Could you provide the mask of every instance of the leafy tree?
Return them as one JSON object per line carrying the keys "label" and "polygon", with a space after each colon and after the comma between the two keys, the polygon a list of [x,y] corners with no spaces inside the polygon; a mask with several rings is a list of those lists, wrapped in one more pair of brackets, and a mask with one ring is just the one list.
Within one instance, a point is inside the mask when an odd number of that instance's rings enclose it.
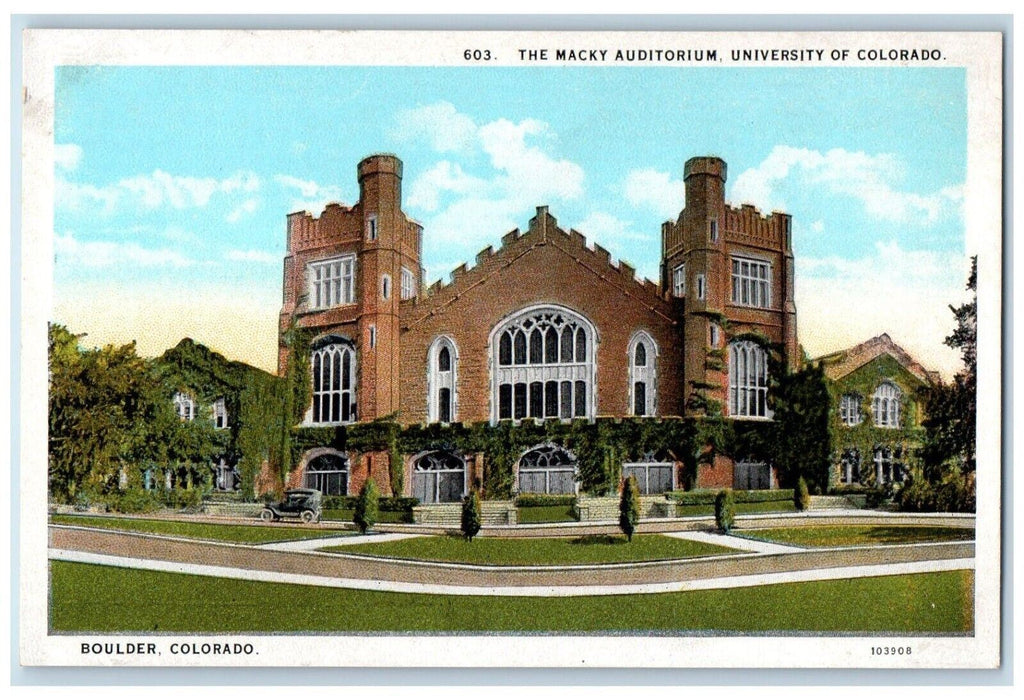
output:
{"label": "leafy tree", "polygon": [[61,325],[55,324],[49,327],[49,398],[48,435],[49,479],[52,496],[61,500],[73,500],[80,490],[104,491],[116,487],[121,468],[163,458],[163,445],[153,438],[149,426],[166,422],[173,411],[153,379],[150,363],[137,355],[134,343],[118,347],[113,345],[86,350],[80,347],[80,337]]}
{"label": "leafy tree", "polygon": [[471,542],[481,528],[481,508],[479,496],[475,488],[463,500],[461,516],[461,530],[465,539]]}
{"label": "leafy tree", "polygon": [[619,526],[626,535],[627,540],[631,542],[632,537],[640,518],[640,498],[638,486],[635,476],[631,474],[623,483],[619,509]]}
{"label": "leafy tree", "polygon": [[378,522],[379,498],[379,493],[373,478],[368,478],[361,489],[357,499],[353,520],[363,535]]}
{"label": "leafy tree", "polygon": [[722,532],[727,533],[732,529],[735,517],[735,503],[733,493],[731,489],[724,489],[717,494],[715,502],[715,513],[716,523],[718,527]]}
{"label": "leafy tree", "polygon": [[921,452],[925,479],[934,484],[944,480],[950,468],[957,470],[972,483],[976,465],[976,374],[977,366],[976,345],[977,323],[977,258],[974,256],[966,288],[973,293],[971,301],[957,307],[949,306],[956,320],[956,328],[944,341],[947,346],[961,350],[963,369],[954,378],[952,384],[940,384],[923,391],[927,409],[927,418],[922,422],[926,430],[924,447]]}
{"label": "leafy tree", "polygon": [[794,490],[794,505],[798,511],[806,511],[810,505],[810,495],[807,484],[803,476],[800,476],[797,481],[796,487]]}
{"label": "leafy tree", "polygon": [[771,458],[779,470],[780,482],[788,487],[802,478],[819,492],[828,491],[832,449],[832,440],[829,417],[831,400],[821,365],[811,365],[798,372],[781,376],[774,400],[774,418],[770,445]]}

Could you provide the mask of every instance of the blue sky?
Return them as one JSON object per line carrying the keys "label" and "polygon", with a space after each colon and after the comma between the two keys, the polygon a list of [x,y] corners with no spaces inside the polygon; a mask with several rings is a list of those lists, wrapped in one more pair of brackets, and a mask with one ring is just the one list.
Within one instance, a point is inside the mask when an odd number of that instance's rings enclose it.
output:
{"label": "blue sky", "polygon": [[961,299],[966,272],[962,208],[967,141],[965,72],[961,69],[516,67],[508,68],[258,67],[160,68],[58,67],[55,120],[55,317],[96,344],[136,339],[143,354],[157,354],[186,334],[234,358],[274,368],[286,213],[304,208],[317,215],[327,201],[355,202],[357,162],[372,152],[395,152],[405,162],[405,211],[424,225],[424,264],[432,281],[516,227],[525,228],[537,205],[548,205],[563,227],[574,227],[653,279],[657,272],[660,224],[683,208],[682,165],[693,155],[716,154],[728,161],[727,199],[793,214],[800,340],[813,356],[886,332],[927,365],[951,374],[958,356],[940,344],[953,322],[946,305]]}

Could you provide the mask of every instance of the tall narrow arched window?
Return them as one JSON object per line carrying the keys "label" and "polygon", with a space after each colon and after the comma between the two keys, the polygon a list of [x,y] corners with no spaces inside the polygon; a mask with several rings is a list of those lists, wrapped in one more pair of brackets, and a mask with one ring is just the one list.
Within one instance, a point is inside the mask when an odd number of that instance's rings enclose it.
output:
{"label": "tall narrow arched window", "polygon": [[880,384],[873,395],[872,402],[873,419],[875,426],[887,428],[898,428],[900,424],[900,404],[902,391],[894,384],[887,381]]}
{"label": "tall narrow arched window", "polygon": [[355,350],[350,342],[337,336],[328,336],[315,343],[311,355],[311,370],[313,386],[313,402],[310,422],[317,424],[328,424],[354,422],[357,418],[355,382],[356,360]]}
{"label": "tall narrow arched window", "polygon": [[771,414],[767,406],[768,368],[766,350],[756,343],[746,339],[729,343],[729,413],[731,417],[770,418]]}
{"label": "tall narrow arched window", "polygon": [[595,374],[594,351],[596,336],[595,328],[587,319],[563,307],[546,306],[525,309],[500,322],[491,333],[492,381],[492,420],[532,418],[541,419],[549,418],[570,419],[576,417],[592,418],[595,413]]}
{"label": "tall narrow arched window", "polygon": [[628,351],[629,365],[629,380],[630,414],[636,416],[651,416],[656,415],[656,371],[657,347],[652,337],[644,331],[638,331],[633,336],[630,342]]}
{"label": "tall narrow arched window", "polygon": [[456,408],[457,352],[453,341],[446,336],[439,336],[432,344],[428,352],[428,422],[450,423],[455,420]]}
{"label": "tall narrow arched window", "polygon": [[547,443],[532,448],[521,456],[518,469],[518,489],[519,493],[571,494],[576,492],[576,480],[577,458],[573,453],[557,445]]}

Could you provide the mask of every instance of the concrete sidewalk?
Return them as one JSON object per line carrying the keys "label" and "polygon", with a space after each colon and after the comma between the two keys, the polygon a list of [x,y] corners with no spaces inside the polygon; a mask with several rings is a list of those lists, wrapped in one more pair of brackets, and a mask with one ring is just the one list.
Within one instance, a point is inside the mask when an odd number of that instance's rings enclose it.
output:
{"label": "concrete sidewalk", "polygon": [[313,539],[273,542],[259,545],[255,548],[269,550],[294,552],[313,551],[330,546],[348,546],[361,544],[386,542],[414,538],[423,536],[418,534],[388,533],[372,533],[367,535],[339,536]]}
{"label": "concrete sidewalk", "polygon": [[755,552],[761,554],[780,554],[806,551],[803,548],[764,542],[746,538],[709,532],[688,531],[682,532],[663,533],[664,536],[721,546],[742,551]]}

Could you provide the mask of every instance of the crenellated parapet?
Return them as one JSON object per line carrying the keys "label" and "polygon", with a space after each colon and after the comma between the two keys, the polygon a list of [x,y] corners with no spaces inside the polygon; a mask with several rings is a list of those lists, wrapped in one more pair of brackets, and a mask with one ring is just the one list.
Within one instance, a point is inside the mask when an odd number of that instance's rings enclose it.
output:
{"label": "crenellated parapet", "polygon": [[744,204],[739,207],[726,206],[724,210],[724,227],[726,236],[739,242],[744,240],[757,246],[775,249],[785,249],[789,247],[788,240],[791,223],[790,215],[775,211],[766,216],[751,204]]}

